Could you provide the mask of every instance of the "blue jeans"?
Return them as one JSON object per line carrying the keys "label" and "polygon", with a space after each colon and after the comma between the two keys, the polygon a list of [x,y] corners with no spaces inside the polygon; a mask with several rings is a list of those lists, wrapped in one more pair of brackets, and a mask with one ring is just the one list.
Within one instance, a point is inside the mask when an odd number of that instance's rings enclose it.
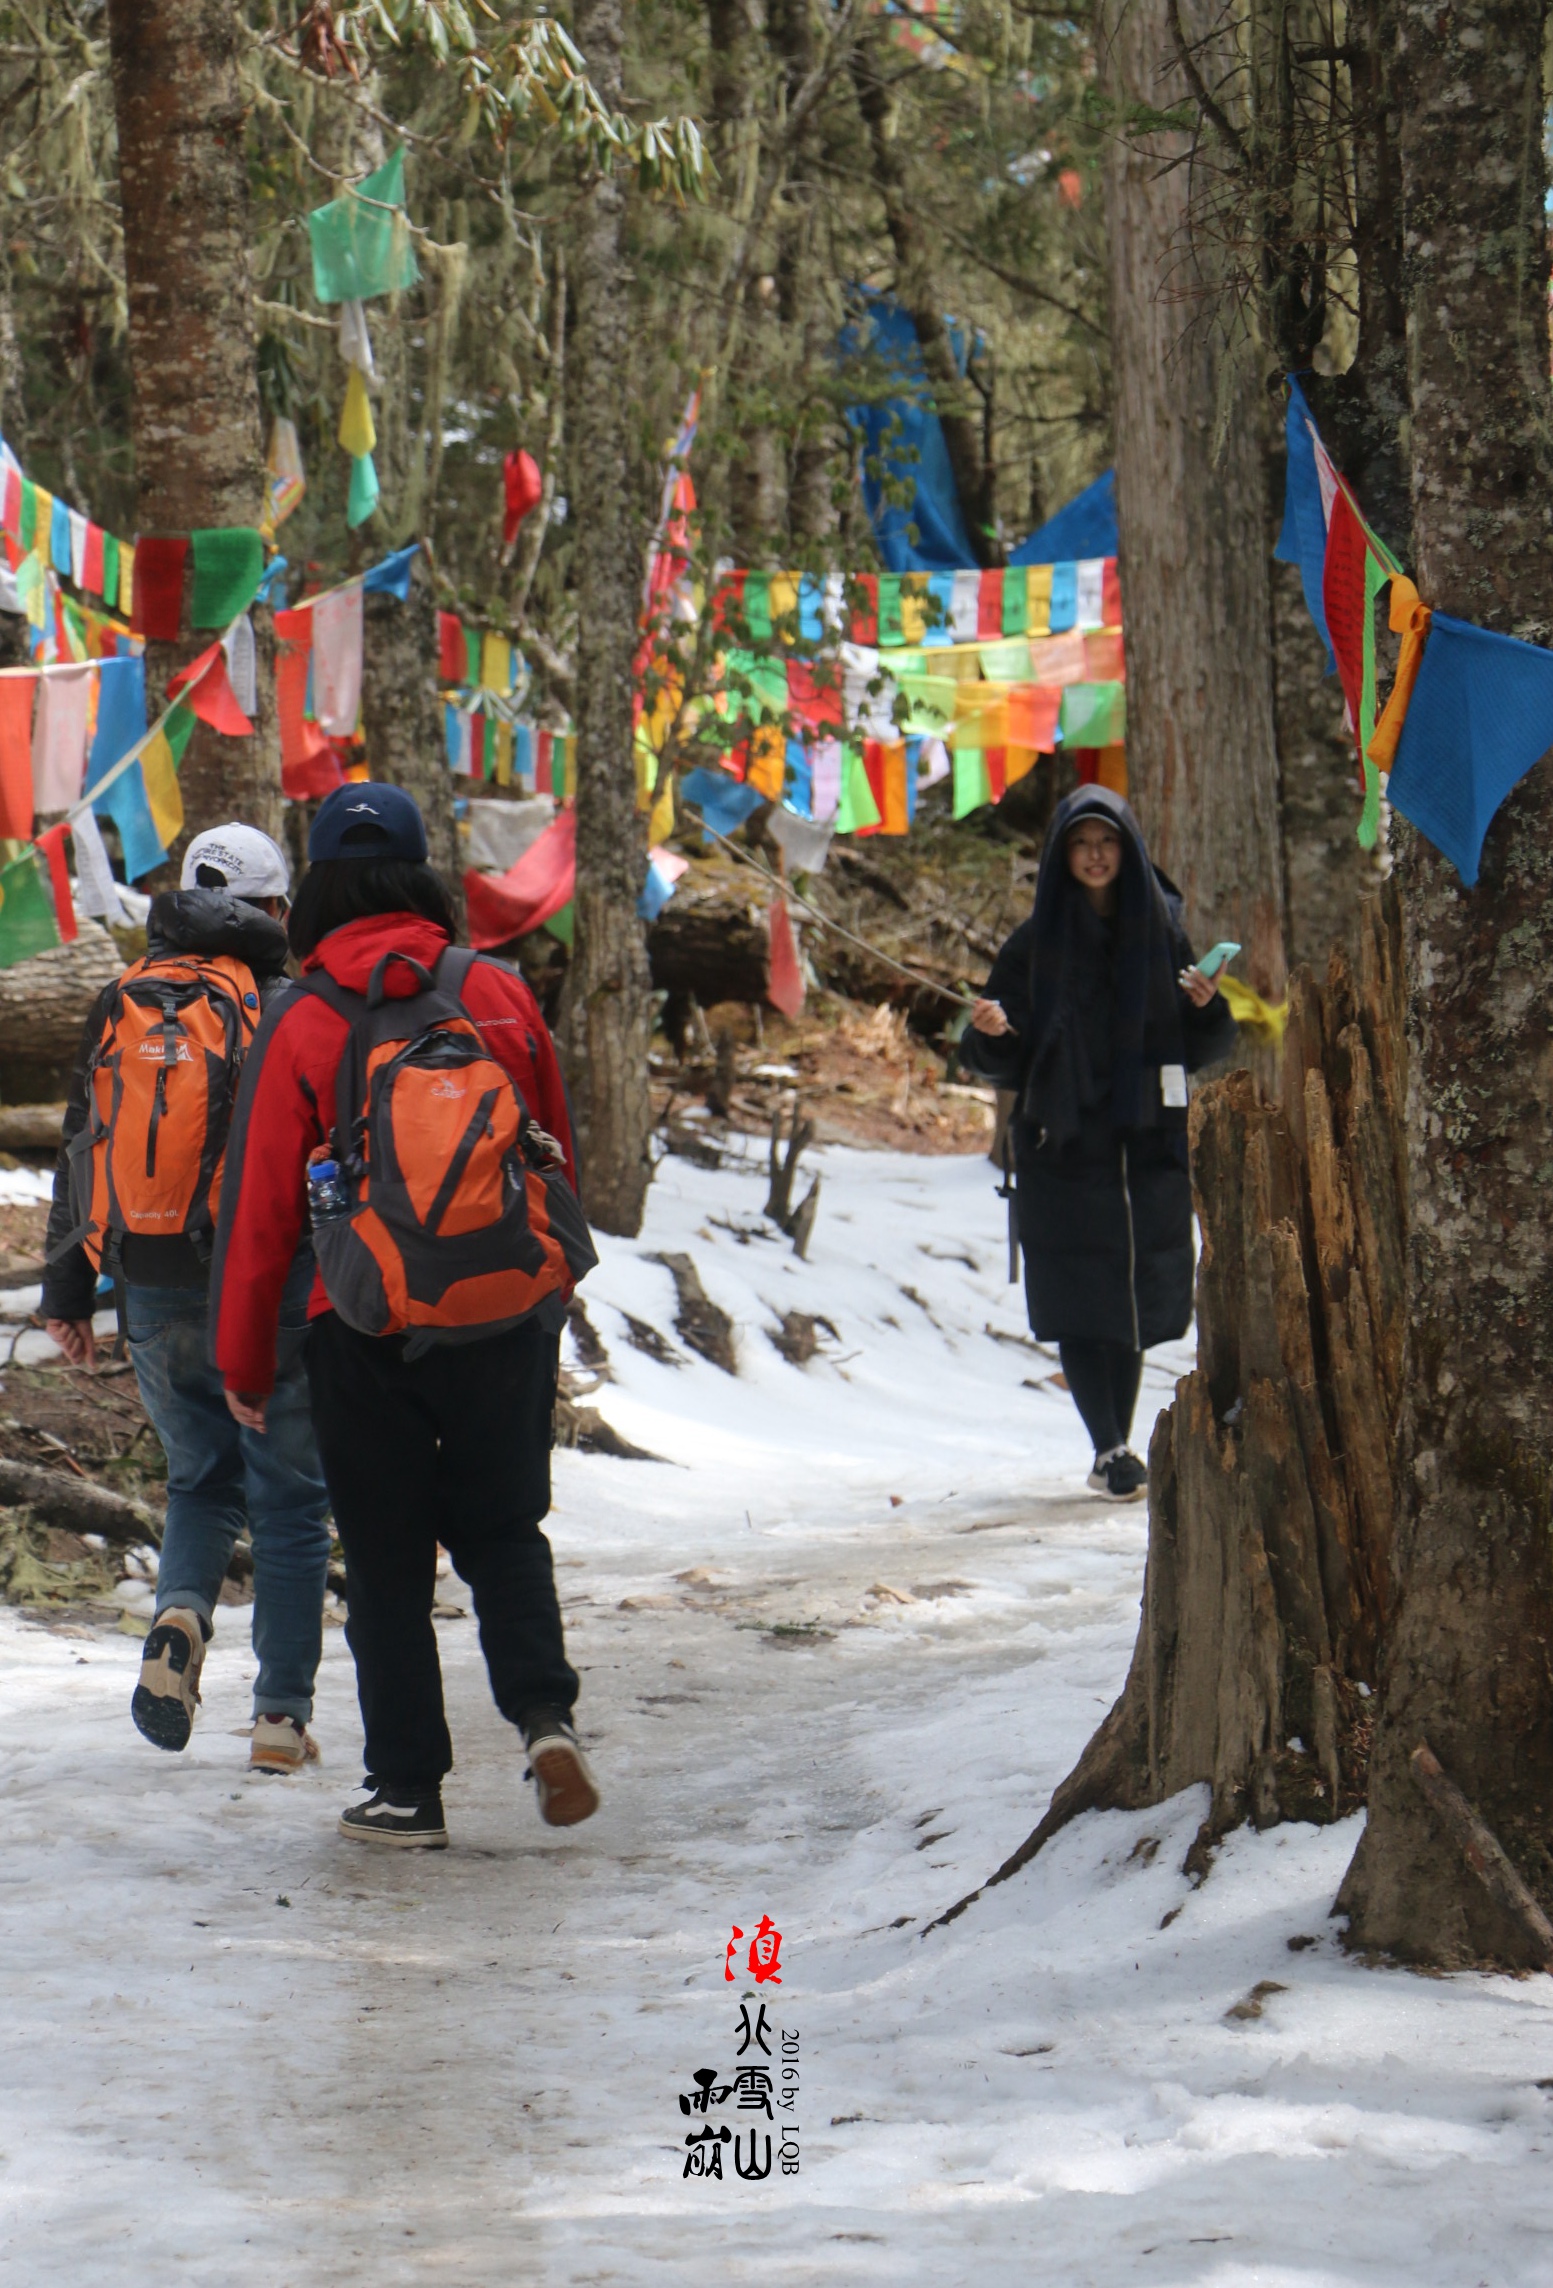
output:
{"label": "blue jeans", "polygon": [[263,1435],[238,1426],[226,1407],[222,1379],[209,1356],[208,1296],[204,1290],[131,1286],[127,1290],[129,1345],[142,1400],[168,1458],[168,1502],[156,1597],[157,1612],[176,1606],[197,1612],[209,1635],[220,1589],[239,1531],[248,1523],[254,1558],[253,1645],[258,1661],[254,1711],[309,1720],[322,1645],[322,1609],[330,1544],[329,1499],[314,1441],[303,1355],[307,1337],[306,1304],[313,1269],[310,1254],[292,1269],[281,1310],[276,1382]]}

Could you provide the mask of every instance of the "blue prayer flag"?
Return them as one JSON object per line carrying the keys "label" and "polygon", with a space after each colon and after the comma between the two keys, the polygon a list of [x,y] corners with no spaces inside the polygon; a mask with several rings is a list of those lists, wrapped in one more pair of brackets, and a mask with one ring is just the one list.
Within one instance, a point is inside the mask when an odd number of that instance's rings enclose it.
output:
{"label": "blue prayer flag", "polygon": [[49,547],[50,561],[55,571],[68,578],[72,572],[71,528],[68,509],[62,500],[55,496],[52,505]]}
{"label": "blue prayer flag", "polygon": [[1050,603],[1049,632],[1053,635],[1069,631],[1077,625],[1077,561],[1053,563]]}
{"label": "blue prayer flag", "polygon": [[1298,565],[1307,606],[1327,653],[1327,674],[1335,672],[1336,663],[1326,621],[1323,588],[1327,527],[1316,460],[1314,425],[1298,381],[1291,375],[1288,379],[1289,397],[1285,419],[1287,458],[1284,522],[1274,552],[1276,559]]}
{"label": "blue prayer flag", "polygon": [[704,823],[716,833],[729,837],[766,799],[751,785],[736,780],[721,770],[697,768],[685,776],[680,791],[682,796],[700,810]]}
{"label": "blue prayer flag", "polygon": [[1465,886],[1476,884],[1485,832],[1506,796],[1553,744],[1553,652],[1435,613],[1387,788],[1390,803],[1454,863]]}
{"label": "blue prayer flag", "polygon": [[954,576],[952,572],[939,572],[929,575],[927,587],[930,604],[927,623],[921,640],[924,647],[943,647],[953,643],[953,634],[949,623],[953,600]]}
{"label": "blue prayer flag", "polygon": [[[89,754],[84,792],[88,792],[144,735],[148,727],[143,657],[104,658],[100,663],[97,725]],[[92,807],[99,816],[111,819],[119,832],[126,878],[133,883],[163,862],[166,852],[152,822],[142,771],[137,763],[121,774]]]}
{"label": "blue prayer flag", "polygon": [[401,602],[407,600],[411,566],[420,544],[413,542],[368,569],[363,578],[364,593],[387,592]]}

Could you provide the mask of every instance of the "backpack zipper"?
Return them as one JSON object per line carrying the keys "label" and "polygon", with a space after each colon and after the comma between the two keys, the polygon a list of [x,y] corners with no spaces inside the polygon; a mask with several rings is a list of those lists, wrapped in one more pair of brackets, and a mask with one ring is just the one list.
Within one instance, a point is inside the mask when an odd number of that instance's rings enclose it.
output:
{"label": "backpack zipper", "polygon": [[1141,1352],[1141,1346],[1136,1288],[1136,1254],[1133,1215],[1128,1174],[1127,1146],[1124,1140],[1120,1145],[1122,1186],[1128,1245],[1128,1279],[1132,1324],[1133,1349]]}

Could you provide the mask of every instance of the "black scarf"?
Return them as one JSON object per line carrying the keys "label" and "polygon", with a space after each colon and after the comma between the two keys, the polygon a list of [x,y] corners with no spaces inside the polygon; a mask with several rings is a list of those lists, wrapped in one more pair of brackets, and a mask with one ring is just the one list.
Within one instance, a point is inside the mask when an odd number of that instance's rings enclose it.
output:
{"label": "black scarf", "polygon": [[1069,872],[1066,853],[1067,832],[1084,817],[1100,817],[1117,830],[1122,844],[1115,927],[1110,1120],[1117,1130],[1184,1123],[1185,1113],[1171,1113],[1160,1105],[1159,1067],[1185,1063],[1176,972],[1179,951],[1166,897],[1129,804],[1106,788],[1086,785],[1060,803],[1045,839],[1033,907],[1029,999],[1032,1027],[1026,1109],[1058,1146],[1079,1133],[1083,1106],[1099,1076],[1088,1074],[1080,978],[1095,958],[1095,936],[1084,890]]}

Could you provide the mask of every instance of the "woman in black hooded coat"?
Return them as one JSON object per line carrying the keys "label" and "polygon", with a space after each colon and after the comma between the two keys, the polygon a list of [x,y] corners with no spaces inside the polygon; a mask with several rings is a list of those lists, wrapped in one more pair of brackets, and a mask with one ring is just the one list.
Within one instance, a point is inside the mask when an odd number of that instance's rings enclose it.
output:
{"label": "woman in black hooded coat", "polygon": [[1096,1449],[1092,1488],[1124,1499],[1142,1496],[1147,1470],[1127,1446],[1146,1348],[1183,1336],[1191,1320],[1193,1272],[1186,1074],[1231,1052],[1235,1025],[1218,987],[1198,973],[1182,924],[1180,894],[1153,865],[1127,802],[1104,787],[1080,787],[1058,807],[1045,843],[1032,914],[1004,944],[960,1047],[966,1067],[1018,1095],[1012,1127],[1018,1221],[1031,1329],[1039,1340],[1057,1342],[1066,1381]]}

